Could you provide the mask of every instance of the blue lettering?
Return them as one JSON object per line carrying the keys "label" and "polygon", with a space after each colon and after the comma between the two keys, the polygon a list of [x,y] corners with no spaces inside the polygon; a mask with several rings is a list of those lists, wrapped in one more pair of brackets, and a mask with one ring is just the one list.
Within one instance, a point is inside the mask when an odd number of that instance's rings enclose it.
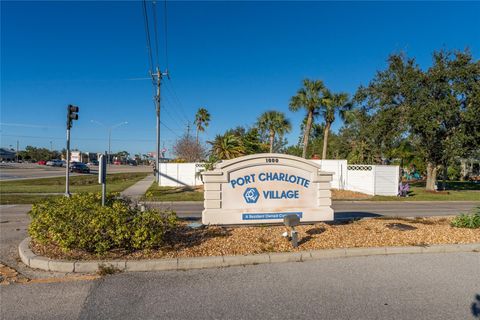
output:
{"label": "blue lettering", "polygon": [[297,190],[290,190],[284,191],[286,190],[281,191],[277,190],[273,190],[264,191],[266,190],[262,191],[262,192],[265,199],[298,199],[299,197],[299,191]]}
{"label": "blue lettering", "polygon": [[237,179],[237,184],[241,186],[245,184],[245,182],[244,178],[241,177]]}

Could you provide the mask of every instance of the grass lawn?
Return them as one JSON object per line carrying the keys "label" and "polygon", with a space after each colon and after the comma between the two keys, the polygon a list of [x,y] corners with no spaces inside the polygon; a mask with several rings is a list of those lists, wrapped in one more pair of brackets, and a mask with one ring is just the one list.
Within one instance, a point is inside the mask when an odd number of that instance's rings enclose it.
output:
{"label": "grass lawn", "polygon": [[151,201],[203,201],[204,199],[203,188],[201,187],[193,188],[195,187],[160,187],[154,183],[147,191],[145,195],[144,200]]}
{"label": "grass lawn", "polygon": [[[425,182],[419,182],[410,184],[410,188],[409,197],[383,196],[375,196],[367,200],[382,201],[480,201],[480,183],[465,181],[466,182],[458,181],[447,182],[445,191],[441,190],[434,192],[429,192],[425,190]],[[440,182],[439,183],[439,188],[443,189]]]}
{"label": "grass lawn", "polygon": [[[480,183],[455,181],[447,183],[446,191],[432,192],[425,191],[425,182],[411,184],[409,197],[385,196],[371,196],[364,194],[346,190],[338,190],[332,189],[332,200],[358,200],[381,201],[480,201]],[[203,189],[200,187],[162,187],[152,184],[145,196],[143,200],[154,201],[203,201]]]}
{"label": "grass lawn", "polygon": [[[56,177],[54,178],[30,179],[26,180],[6,181],[0,181],[0,204],[27,203],[32,203],[51,196],[47,195],[14,195],[10,193],[61,193],[65,191],[65,177]],[[107,175],[107,192],[120,192],[142,179],[146,177],[149,173],[120,173]],[[81,176],[74,176],[70,178],[70,190],[72,193],[85,192],[101,192],[101,185],[98,184],[98,175],[83,175]]]}

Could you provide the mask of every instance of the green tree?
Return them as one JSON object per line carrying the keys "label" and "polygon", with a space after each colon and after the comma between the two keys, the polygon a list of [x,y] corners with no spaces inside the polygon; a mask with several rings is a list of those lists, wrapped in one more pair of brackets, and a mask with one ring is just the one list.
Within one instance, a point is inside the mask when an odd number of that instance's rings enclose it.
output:
{"label": "green tree", "polygon": [[244,155],[254,154],[259,153],[263,153],[268,151],[268,145],[262,142],[262,138],[258,128],[257,127],[247,128],[242,126],[238,126],[233,129],[227,130],[226,134],[227,133],[231,134],[238,138],[241,142],[241,144],[244,148]]}
{"label": "green tree", "polygon": [[213,146],[211,152],[214,157],[219,160],[228,159],[232,159],[241,156],[245,154],[245,149],[240,138],[231,133],[228,132],[223,135],[217,135],[213,141],[209,141],[207,142]]}
{"label": "green tree", "polygon": [[269,145],[269,152],[272,153],[274,149],[274,144],[276,136],[281,139],[285,133],[290,132],[291,128],[291,122],[286,118],[284,113],[276,111],[267,111],[260,115],[257,121],[257,126],[260,130],[268,135]]}
{"label": "green tree", "polygon": [[433,53],[433,65],[424,72],[417,64],[414,59],[408,59],[403,54],[392,55],[389,59],[389,65],[386,70],[378,72],[368,87],[359,89],[357,96],[362,103],[364,108],[375,113],[377,127],[382,134],[382,141],[388,144],[397,143],[406,136],[409,136],[415,148],[425,161],[427,174],[426,190],[434,190],[437,174],[437,168],[442,164],[445,168],[454,157],[467,156],[479,148],[480,138],[480,123],[477,118],[480,113],[480,62],[474,60],[470,52],[453,52],[442,51]]}
{"label": "green tree", "polygon": [[351,105],[348,101],[348,94],[344,93],[340,93],[336,94],[325,88],[324,91],[324,96],[322,100],[323,101],[321,110],[321,114],[323,117],[325,122],[323,142],[322,159],[327,159],[327,153],[328,139],[332,123],[335,121],[335,114],[338,112],[342,120],[345,120],[345,114],[351,109]]}
{"label": "green tree", "polygon": [[21,151],[19,151],[18,156],[23,160],[29,160],[35,162],[42,160],[49,160],[57,158],[60,156],[59,152],[54,150],[52,151],[46,148],[39,148],[31,146],[26,146],[25,150]]}
{"label": "green tree", "polygon": [[292,97],[290,101],[289,108],[291,111],[295,112],[303,109],[307,111],[307,121],[303,135],[303,144],[302,157],[306,158],[307,149],[310,135],[310,132],[314,118],[314,113],[319,112],[322,104],[322,98],[321,94],[325,87],[321,80],[315,80],[303,79],[303,87],[298,90],[295,96]]}
{"label": "green tree", "polygon": [[210,120],[210,114],[207,109],[203,108],[199,108],[195,116],[195,120],[194,123],[196,127],[196,142],[198,145],[199,139],[199,132],[204,132],[207,127],[208,127]]}

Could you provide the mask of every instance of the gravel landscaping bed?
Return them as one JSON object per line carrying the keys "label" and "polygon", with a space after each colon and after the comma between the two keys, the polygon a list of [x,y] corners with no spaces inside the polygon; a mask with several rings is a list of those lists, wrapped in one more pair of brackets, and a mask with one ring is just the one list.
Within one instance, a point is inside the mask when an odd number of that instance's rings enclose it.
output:
{"label": "gravel landscaping bed", "polygon": [[220,227],[213,226],[196,229],[188,228],[186,224],[182,222],[174,231],[167,234],[165,245],[161,248],[154,250],[146,250],[133,252],[113,251],[101,256],[73,250],[66,253],[52,245],[48,246],[32,243],[31,248],[35,254],[55,259],[79,260],[108,259],[138,259],[236,255],[256,254],[270,252],[282,252],[323,249],[361,247],[406,246],[426,246],[436,244],[452,244],[475,243],[480,242],[480,229],[455,228],[450,225],[452,218],[418,218],[414,219],[386,218],[367,219],[345,223],[319,223],[312,225],[303,225],[296,228],[299,233],[299,247],[294,249],[288,240],[281,235],[287,229],[282,226]]}

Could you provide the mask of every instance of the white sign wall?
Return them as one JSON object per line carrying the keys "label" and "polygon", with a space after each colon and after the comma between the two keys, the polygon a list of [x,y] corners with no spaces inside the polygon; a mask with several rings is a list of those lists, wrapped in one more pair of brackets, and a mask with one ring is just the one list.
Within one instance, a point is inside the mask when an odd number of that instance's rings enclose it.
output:
{"label": "white sign wall", "polygon": [[202,216],[203,224],[237,224],[260,223],[281,223],[285,214],[297,214],[302,222],[333,220],[333,211],[330,207],[331,203],[330,182],[332,178],[332,173],[320,171],[319,165],[305,159],[283,154],[256,154],[221,162],[217,164],[214,170],[202,172],[205,190],[204,210]]}

